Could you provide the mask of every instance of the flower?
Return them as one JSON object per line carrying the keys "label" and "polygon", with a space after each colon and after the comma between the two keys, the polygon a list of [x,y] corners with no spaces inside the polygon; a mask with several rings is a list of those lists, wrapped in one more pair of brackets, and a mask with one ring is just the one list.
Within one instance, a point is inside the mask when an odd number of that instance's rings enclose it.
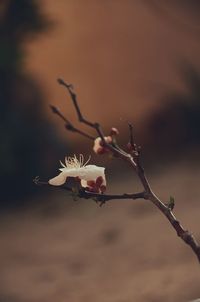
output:
{"label": "flower", "polygon": [[[109,152],[109,149],[105,147],[102,146],[102,139],[99,137],[97,137],[94,141],[93,151],[97,154],[103,154]],[[112,141],[112,137],[110,136],[106,136],[108,137],[104,137],[104,138],[106,142],[107,143],[111,143]]]}
{"label": "flower", "polygon": [[86,163],[84,163],[84,158],[82,154],[78,157],[80,158],[78,159],[75,154],[74,157],[65,157],[65,164],[61,163],[62,168],[58,169],[62,172],[61,173],[55,177],[49,180],[49,184],[54,186],[58,186],[63,185],[66,181],[67,177],[72,177],[77,178],[80,180],[81,186],[89,190],[90,191],[99,193],[105,191],[106,185],[105,172],[105,168],[94,165],[87,165],[88,161],[89,163],[90,158],[88,159]]}
{"label": "flower", "polygon": [[[104,146],[103,147],[102,139],[99,137],[97,137],[94,141],[93,151],[97,154],[103,154],[109,152],[110,152],[110,150]],[[105,136],[104,138],[106,143],[108,144],[112,144],[112,143],[116,142],[116,137],[119,133],[118,129],[114,127],[112,127],[110,131],[110,135],[109,136]]]}

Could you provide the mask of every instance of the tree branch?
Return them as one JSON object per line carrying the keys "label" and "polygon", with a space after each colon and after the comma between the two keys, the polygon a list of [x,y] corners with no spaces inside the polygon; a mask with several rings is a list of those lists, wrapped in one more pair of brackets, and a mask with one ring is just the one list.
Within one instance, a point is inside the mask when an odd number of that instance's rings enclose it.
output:
{"label": "tree branch", "polygon": [[[129,154],[117,146],[111,143],[107,143],[105,140],[103,131],[99,123],[93,123],[84,118],[82,114],[78,103],[76,94],[73,92],[73,88],[71,84],[65,83],[62,79],[58,79],[58,83],[62,85],[67,89],[69,93],[76,111],[79,122],[83,123],[96,131],[98,136],[102,139],[102,145],[106,147],[112,153],[119,158],[129,163],[129,164],[134,170],[138,176],[141,183],[145,191],[143,192],[132,194],[111,195],[94,193],[86,191],[82,189],[77,191],[78,197],[87,199],[92,198],[98,201],[102,204],[113,199],[136,199],[141,198],[146,199],[152,202],[168,220],[172,226],[175,230],[177,234],[185,243],[189,245],[197,257],[200,263],[200,247],[193,235],[187,230],[185,230],[175,216],[170,206],[166,205],[154,194],[146,177],[141,161],[140,147],[135,143],[133,132],[133,127],[130,123],[129,126],[130,144],[132,148]],[[55,107],[51,107],[54,113],[60,116],[64,120],[67,129],[78,133],[88,138],[93,139],[91,136],[75,128]],[[60,188],[73,192],[73,190],[65,186],[61,186]],[[40,182],[38,178],[35,181],[35,183],[40,184],[47,184],[49,183]]]}
{"label": "tree branch", "polygon": [[134,140],[133,130],[133,126],[130,122],[129,124],[128,122],[129,130],[130,144],[133,150],[135,150],[135,145],[136,147]]}

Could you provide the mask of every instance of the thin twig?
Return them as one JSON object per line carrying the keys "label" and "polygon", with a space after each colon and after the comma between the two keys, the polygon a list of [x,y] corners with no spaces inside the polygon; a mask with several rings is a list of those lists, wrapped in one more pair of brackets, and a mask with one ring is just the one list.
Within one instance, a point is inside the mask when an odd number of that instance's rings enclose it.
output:
{"label": "thin twig", "polygon": [[[105,203],[105,202],[113,200],[128,199],[136,200],[137,199],[145,199],[145,192],[134,193],[114,194],[103,194],[91,192],[88,191],[83,189],[79,189],[76,193],[77,197],[87,199],[94,199],[97,201]],[[33,180],[36,185],[44,185],[52,187],[48,182],[39,180],[39,177],[37,177]],[[66,190],[72,193],[74,192],[72,188],[65,185],[61,185],[63,186],[57,186],[56,188],[60,190]]]}
{"label": "thin twig", "polygon": [[82,122],[91,127],[94,127],[94,123],[92,123],[84,118],[82,114],[77,101],[77,97],[75,93],[73,91],[73,86],[71,84],[67,84],[63,79],[58,79],[58,83],[61,85],[65,86],[67,89],[70,95],[74,105],[76,111],[78,116],[79,121]]}
{"label": "thin twig", "polygon": [[60,117],[65,123],[65,128],[70,131],[76,133],[77,133],[89,139],[94,141],[95,137],[92,136],[75,127],[60,111],[58,108],[52,105],[50,105],[50,107],[53,113]]}
{"label": "thin twig", "polygon": [[129,132],[130,144],[134,151],[136,144],[135,146],[133,131],[133,125],[130,123],[128,123],[129,128]]}

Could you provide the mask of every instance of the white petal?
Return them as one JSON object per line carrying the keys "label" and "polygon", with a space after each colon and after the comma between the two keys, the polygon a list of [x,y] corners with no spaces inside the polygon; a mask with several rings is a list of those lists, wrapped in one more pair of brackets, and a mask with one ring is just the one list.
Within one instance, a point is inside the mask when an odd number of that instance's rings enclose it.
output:
{"label": "white petal", "polygon": [[58,186],[63,185],[66,181],[67,175],[63,174],[65,173],[60,173],[59,175],[53,178],[48,181],[50,185]]}
{"label": "white petal", "polygon": [[87,181],[83,179],[81,179],[81,186],[85,188],[86,186],[87,188]]}
{"label": "white petal", "polygon": [[90,180],[96,181],[96,180],[100,175],[103,179],[103,183],[101,184],[106,186],[105,169],[104,167],[100,167],[93,165],[89,165],[84,167],[83,167],[79,169],[79,175],[78,175],[81,179],[81,185],[84,187],[86,187],[87,181],[92,181]]}
{"label": "white petal", "polygon": [[101,138],[99,137],[97,137],[94,141],[93,151],[96,153],[97,153],[98,149],[103,147],[100,145],[101,141]]}
{"label": "white petal", "polygon": [[93,165],[89,165],[85,167],[85,173],[84,178],[87,180],[96,180],[100,175],[103,178],[104,182],[103,184],[105,185],[106,184],[105,173],[105,169],[104,167],[100,167]]}

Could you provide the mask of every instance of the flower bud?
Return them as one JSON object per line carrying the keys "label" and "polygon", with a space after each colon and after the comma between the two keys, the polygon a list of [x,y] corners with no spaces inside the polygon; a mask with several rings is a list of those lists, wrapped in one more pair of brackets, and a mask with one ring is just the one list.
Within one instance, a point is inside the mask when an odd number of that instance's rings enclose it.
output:
{"label": "flower bud", "polygon": [[[93,151],[97,154],[103,154],[109,152],[109,150],[105,147],[103,145],[102,139],[99,137],[97,137],[94,142]],[[104,137],[104,138],[106,142],[106,143],[110,144],[108,143],[112,143],[112,137],[110,136],[106,136],[108,137]]]}
{"label": "flower bud", "polygon": [[133,151],[133,147],[130,142],[128,142],[127,147],[128,151]]}
{"label": "flower bud", "polygon": [[111,136],[116,135],[120,134],[119,133],[118,129],[114,127],[112,127],[110,133]]}

